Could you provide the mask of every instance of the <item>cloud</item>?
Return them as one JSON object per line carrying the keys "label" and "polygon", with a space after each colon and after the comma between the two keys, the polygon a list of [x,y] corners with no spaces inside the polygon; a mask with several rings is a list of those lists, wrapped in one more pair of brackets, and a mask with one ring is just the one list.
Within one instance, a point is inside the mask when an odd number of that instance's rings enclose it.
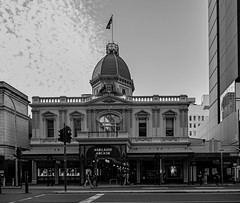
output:
{"label": "cloud", "polygon": [[104,54],[105,40],[102,29],[106,24],[102,25],[97,15],[97,11],[106,1],[63,0],[39,1],[24,0],[20,1],[10,0],[1,1],[0,14],[0,79],[10,84],[29,96],[59,96],[63,95],[70,96],[79,96],[83,93],[89,93],[91,89],[89,82],[91,78],[91,74],[96,64]]}

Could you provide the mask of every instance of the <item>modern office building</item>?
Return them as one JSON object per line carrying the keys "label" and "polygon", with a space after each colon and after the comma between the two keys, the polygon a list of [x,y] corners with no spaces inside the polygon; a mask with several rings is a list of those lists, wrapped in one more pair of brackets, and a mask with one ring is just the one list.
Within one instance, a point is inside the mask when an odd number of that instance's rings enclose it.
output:
{"label": "modern office building", "polygon": [[210,131],[210,137],[218,139],[225,143],[234,144],[238,138],[238,124],[237,122],[240,98],[240,69],[239,62],[240,50],[239,46],[240,38],[239,32],[240,12],[240,2],[236,0],[210,0],[209,3],[209,97],[210,107],[209,111]]}
{"label": "modern office building", "polygon": [[20,167],[16,158],[16,152],[17,148],[29,149],[29,125],[28,108],[29,102],[27,96],[15,88],[5,82],[0,81],[0,173],[6,184],[18,184],[20,175]]}
{"label": "modern office building", "polygon": [[208,122],[209,110],[209,96],[207,95],[203,95],[201,104],[199,104],[191,103],[189,107],[188,116],[188,122],[189,126],[188,131],[189,137],[196,138],[201,138],[199,134],[199,130],[204,123],[206,123],[207,120]]}
{"label": "modern office building", "polygon": [[[238,152],[237,147],[239,147],[239,120],[240,98],[240,67],[239,63],[240,55],[240,36],[239,32],[240,26],[240,2],[236,0],[209,0],[208,8],[209,14],[208,13],[209,33],[209,108],[209,139],[213,138],[219,140],[224,144],[227,144],[235,146],[235,151]],[[237,174],[239,174],[239,158],[234,165],[238,165],[238,168],[235,168]]]}

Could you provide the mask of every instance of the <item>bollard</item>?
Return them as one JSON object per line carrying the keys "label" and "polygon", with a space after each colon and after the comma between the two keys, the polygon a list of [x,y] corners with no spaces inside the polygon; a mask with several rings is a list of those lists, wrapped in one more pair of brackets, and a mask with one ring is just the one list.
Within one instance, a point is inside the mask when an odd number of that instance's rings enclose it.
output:
{"label": "bollard", "polygon": [[25,175],[25,193],[28,193],[28,172],[26,170]]}

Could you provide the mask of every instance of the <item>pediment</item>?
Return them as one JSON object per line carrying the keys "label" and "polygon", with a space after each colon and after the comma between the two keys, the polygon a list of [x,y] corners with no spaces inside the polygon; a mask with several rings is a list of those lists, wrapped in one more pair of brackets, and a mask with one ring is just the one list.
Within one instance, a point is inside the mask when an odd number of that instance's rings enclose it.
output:
{"label": "pediment", "polygon": [[57,115],[49,111],[46,112],[42,114],[41,115],[46,118],[53,118],[57,116]]}
{"label": "pediment", "polygon": [[168,112],[163,113],[164,115],[169,116],[175,116],[176,114],[174,111],[170,110],[166,111]]}
{"label": "pediment", "polygon": [[120,98],[119,96],[107,95],[103,95],[105,96],[100,96],[86,103],[91,104],[119,104],[117,105],[122,104],[129,104],[127,105],[131,104],[131,102],[126,100],[127,99]]}
{"label": "pediment", "polygon": [[84,114],[81,113],[77,111],[74,111],[68,115],[70,115],[70,117],[75,118],[80,118],[84,117]]}
{"label": "pediment", "polygon": [[149,115],[149,113],[143,110],[140,111],[136,113],[138,116],[145,116]]}
{"label": "pediment", "polygon": [[143,118],[148,118],[150,114],[147,112],[143,110],[140,111],[135,114],[136,118],[140,119]]}

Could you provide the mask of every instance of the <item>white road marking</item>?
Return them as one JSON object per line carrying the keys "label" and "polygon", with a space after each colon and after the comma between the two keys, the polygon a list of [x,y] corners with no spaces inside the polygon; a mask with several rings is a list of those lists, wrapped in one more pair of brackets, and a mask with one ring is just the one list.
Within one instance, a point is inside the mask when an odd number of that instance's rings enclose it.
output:
{"label": "white road marking", "polygon": [[87,199],[80,202],[78,203],[90,203],[95,200],[99,198],[105,194],[98,193],[100,194],[97,194]]}
{"label": "white road marking", "polygon": [[27,198],[14,201],[8,203],[13,203],[20,202],[33,199],[34,198],[36,198],[44,196],[46,194],[43,194],[39,195],[32,197]]}
{"label": "white road marking", "polygon": [[17,201],[24,201],[32,199],[32,197],[28,197],[30,198],[27,198],[19,200]]}
{"label": "white road marking", "polygon": [[39,195],[35,196],[35,198],[41,197],[46,195],[44,194]]}

